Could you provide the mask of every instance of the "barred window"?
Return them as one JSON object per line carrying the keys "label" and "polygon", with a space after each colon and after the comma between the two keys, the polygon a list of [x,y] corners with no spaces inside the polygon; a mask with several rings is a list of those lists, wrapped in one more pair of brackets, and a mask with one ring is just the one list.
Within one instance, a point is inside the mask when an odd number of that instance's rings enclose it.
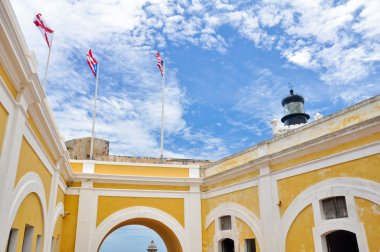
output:
{"label": "barred window", "polygon": [[221,230],[230,230],[232,225],[231,224],[231,216],[224,216],[220,217],[220,226]]}
{"label": "barred window", "polygon": [[344,196],[340,196],[338,197],[334,197],[322,200],[322,204],[324,216],[327,220],[329,219],[344,218],[348,217],[347,205],[346,204],[345,198]]}

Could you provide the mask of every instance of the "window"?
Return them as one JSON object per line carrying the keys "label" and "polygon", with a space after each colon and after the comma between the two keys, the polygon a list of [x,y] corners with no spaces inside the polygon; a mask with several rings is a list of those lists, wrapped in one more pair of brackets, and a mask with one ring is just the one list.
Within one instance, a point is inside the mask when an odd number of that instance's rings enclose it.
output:
{"label": "window", "polygon": [[322,203],[323,211],[325,219],[329,219],[344,218],[348,217],[348,215],[347,208],[345,198],[344,196],[340,196],[338,197],[334,197],[322,200]]}
{"label": "window", "polygon": [[256,252],[255,239],[245,239],[246,251],[247,252]]}
{"label": "window", "polygon": [[231,228],[231,216],[223,216],[221,217],[220,218],[220,226],[221,230],[230,230]]}
{"label": "window", "polygon": [[18,231],[17,229],[11,229],[8,240],[7,248],[6,251],[9,252],[15,252],[16,250],[17,243]]}
{"label": "window", "polygon": [[25,228],[24,237],[23,241],[22,252],[30,252],[32,249],[32,241],[33,239],[34,227],[29,225],[26,225]]}
{"label": "window", "polygon": [[39,252],[41,251],[41,235],[37,235],[36,246],[36,250],[34,251]]}

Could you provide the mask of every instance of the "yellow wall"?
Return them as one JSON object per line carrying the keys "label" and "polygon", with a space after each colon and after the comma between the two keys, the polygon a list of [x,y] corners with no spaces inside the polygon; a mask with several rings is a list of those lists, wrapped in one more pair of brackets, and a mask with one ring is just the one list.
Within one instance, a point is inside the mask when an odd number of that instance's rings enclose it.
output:
{"label": "yellow wall", "polygon": [[[214,246],[215,225],[215,222],[212,222],[208,227],[206,230],[203,230],[202,235],[202,251],[205,252],[214,252],[213,246]],[[204,221],[202,224],[202,227],[204,227]]]}
{"label": "yellow wall", "polygon": [[126,197],[104,196],[98,196],[98,205],[97,226],[105,219],[112,214],[116,212],[125,208],[136,206],[143,206],[155,208],[163,211],[174,217],[179,223],[185,226],[184,219],[184,199],[176,198],[172,198],[168,199],[164,198],[146,198]]}
{"label": "yellow wall", "polygon": [[19,208],[16,216],[12,225],[12,228],[18,229],[18,239],[16,251],[21,252],[22,250],[22,246],[24,237],[25,225],[27,224],[34,227],[33,239],[32,244],[32,252],[36,251],[35,250],[36,246],[37,235],[41,235],[41,249],[43,245],[43,236],[42,238],[44,225],[43,218],[43,213],[41,203],[38,197],[35,193],[31,193],[26,197],[22,203]]}
{"label": "yellow wall", "polygon": [[121,165],[117,165],[95,164],[95,173],[107,174],[111,174],[130,175],[137,176],[170,177],[189,177],[189,169],[185,168],[158,167],[152,166],[143,166]]}
{"label": "yellow wall", "polygon": [[301,211],[296,218],[292,224],[288,232],[286,240],[286,252],[311,252],[315,251],[314,248],[314,242],[312,230],[314,226],[313,210],[311,205],[309,205]]}
{"label": "yellow wall", "polygon": [[205,219],[210,212],[221,204],[226,203],[232,202],[241,205],[249,210],[253,213],[259,218],[260,216],[260,212],[258,190],[258,186],[245,189],[222,195],[202,200],[202,217]]}
{"label": "yellow wall", "polygon": [[218,188],[220,188],[229,185],[234,184],[239,182],[248,180],[256,177],[259,175],[259,171],[254,171],[237,177],[227,180],[206,186],[202,186],[202,190],[203,192]]}
{"label": "yellow wall", "polygon": [[83,163],[70,163],[71,166],[74,173],[81,173],[83,169]]}
{"label": "yellow wall", "polygon": [[37,173],[40,177],[42,181],[44,188],[46,199],[47,207],[49,204],[49,200],[51,183],[52,177],[50,173],[46,168],[25,138],[23,138],[21,148],[19,159],[17,172],[16,176],[15,187],[19,181],[25,174],[29,172],[33,172]]}
{"label": "yellow wall", "polygon": [[369,247],[369,251],[380,251],[380,206],[370,201],[356,197],[355,200],[357,207],[358,216],[360,220],[364,225],[365,230],[368,243]]}
{"label": "yellow wall", "polygon": [[58,186],[57,193],[56,205],[60,202],[64,203],[65,197],[64,191],[62,190],[60,186]]}
{"label": "yellow wall", "polygon": [[310,161],[328,156],[341,152],[361,146],[375,142],[380,140],[380,132],[374,134],[358,139],[338,145],[332,148],[327,148],[323,150],[314,152],[300,157],[281,162],[281,163],[273,165],[271,165],[271,171],[275,171],[283,169],[289,167],[293,166]]}
{"label": "yellow wall", "polygon": [[56,162],[56,161],[51,151],[42,135],[38,129],[32,117],[30,116],[29,115],[27,120],[34,133],[37,137],[43,148],[47,154],[52,163],[55,164]]}
{"label": "yellow wall", "polygon": [[189,191],[189,186],[175,186],[155,185],[147,185],[127,184],[122,184],[102,183],[94,183],[92,188],[96,188],[115,189],[124,189],[143,190],[160,190],[179,191]]}
{"label": "yellow wall", "polygon": [[5,70],[2,64],[0,62],[0,76],[3,81],[4,81],[7,88],[14,99],[16,99],[17,94],[17,90],[16,89]]}
{"label": "yellow wall", "polygon": [[260,252],[260,249],[258,245],[257,240],[254,233],[253,232],[246,223],[238,218],[236,218],[237,229],[239,230],[239,245],[240,251],[246,251],[246,247],[245,242],[246,239],[255,239],[256,249],[257,252]]}
{"label": "yellow wall", "polygon": [[5,134],[8,118],[8,113],[4,106],[0,103],[0,155],[2,151],[3,140],[5,135]]}
{"label": "yellow wall", "polygon": [[78,212],[79,196],[75,195],[66,195],[65,200],[65,212],[71,213],[64,218],[63,217],[62,230],[62,238],[60,244],[60,252],[71,252],[75,251],[75,245],[76,231]]}
{"label": "yellow wall", "polygon": [[380,173],[378,169],[380,166],[380,154],[344,163],[343,163],[326,168],[314,171],[283,179],[278,181],[279,199],[282,203],[280,210],[281,214],[283,214],[289,205],[295,198],[296,196],[309,187],[317,183],[330,178],[341,177],[353,177],[371,180],[380,183]]}

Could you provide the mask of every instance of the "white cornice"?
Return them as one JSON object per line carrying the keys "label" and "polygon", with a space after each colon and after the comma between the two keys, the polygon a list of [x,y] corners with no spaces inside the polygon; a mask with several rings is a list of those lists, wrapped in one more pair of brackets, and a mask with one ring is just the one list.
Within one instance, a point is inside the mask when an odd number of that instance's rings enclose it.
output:
{"label": "white cornice", "polygon": [[180,186],[199,185],[202,183],[202,179],[198,178],[172,178],[168,177],[136,176],[121,175],[101,174],[96,174],[74,173],[70,179],[75,182],[91,181],[95,183],[104,183],[127,184],[150,185],[167,185]]}
{"label": "white cornice", "polygon": [[144,163],[124,162],[103,161],[93,160],[75,160],[71,159],[69,163],[85,163],[98,164],[107,165],[126,166],[133,166],[148,167],[167,168],[188,168],[195,169],[199,168],[199,165],[189,165],[169,164],[160,164]]}

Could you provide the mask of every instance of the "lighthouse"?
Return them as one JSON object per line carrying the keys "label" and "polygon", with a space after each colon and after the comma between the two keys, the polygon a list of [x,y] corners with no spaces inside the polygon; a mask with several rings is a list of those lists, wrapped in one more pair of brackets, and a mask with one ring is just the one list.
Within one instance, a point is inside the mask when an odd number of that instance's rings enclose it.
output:
{"label": "lighthouse", "polygon": [[284,109],[284,115],[281,120],[284,124],[284,125],[291,126],[289,125],[305,124],[310,117],[309,115],[305,113],[304,108],[304,99],[301,95],[297,94],[295,94],[293,89],[291,87],[290,92],[290,94],[284,98],[283,97],[282,104],[282,105]]}
{"label": "lighthouse", "polygon": [[150,252],[157,252],[158,251],[157,247],[154,242],[153,239],[148,247],[147,251]]}

